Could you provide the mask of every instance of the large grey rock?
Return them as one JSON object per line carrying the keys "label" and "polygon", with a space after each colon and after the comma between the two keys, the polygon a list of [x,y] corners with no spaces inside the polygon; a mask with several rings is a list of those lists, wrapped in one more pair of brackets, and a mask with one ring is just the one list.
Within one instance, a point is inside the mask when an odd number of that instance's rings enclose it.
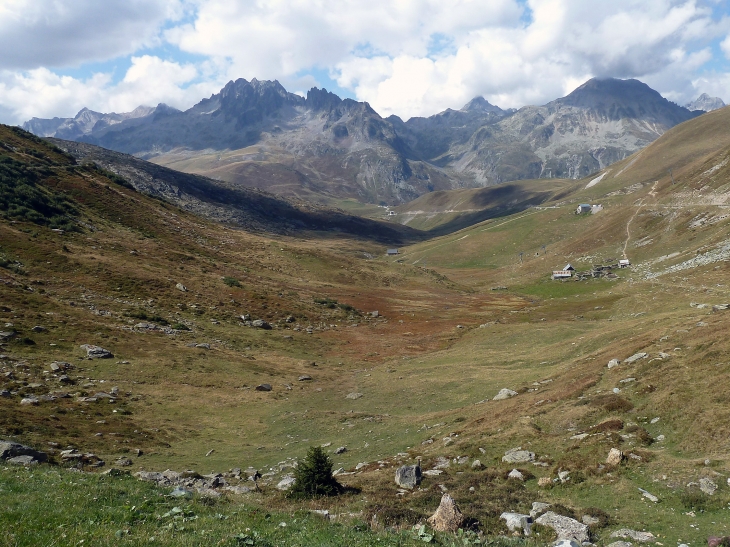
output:
{"label": "large grey rock", "polygon": [[522,463],[531,462],[535,460],[535,453],[524,450],[520,447],[506,451],[504,456],[502,457],[502,461],[508,463]]}
{"label": "large grey rock", "polygon": [[257,319],[257,320],[252,321],[251,326],[252,324],[252,327],[268,330],[272,328],[270,324],[266,321],[261,319]]}
{"label": "large grey rock", "polygon": [[507,388],[502,388],[499,392],[493,399],[495,401],[500,400],[504,400],[515,396],[519,394],[515,391],[511,390]]}
{"label": "large grey rock", "polygon": [[524,475],[517,469],[512,469],[508,475],[508,478],[516,480],[523,481],[525,480]]}
{"label": "large grey rock", "polygon": [[505,520],[509,531],[513,532],[517,531],[522,532],[525,536],[529,536],[531,533],[531,527],[533,520],[529,515],[509,512],[503,512],[499,518]]}
{"label": "large grey rock", "polygon": [[21,445],[21,444],[9,441],[0,441],[0,460],[6,460],[20,456],[29,456],[40,462],[46,462],[48,458],[47,454],[43,452],[37,451],[27,446]]}
{"label": "large grey rock", "polygon": [[259,385],[254,389],[257,391],[262,391],[267,392],[272,391],[272,386],[269,384],[264,383]]}
{"label": "large grey rock", "polygon": [[588,526],[574,519],[557,514],[551,511],[548,511],[536,519],[535,523],[552,528],[558,536],[558,539],[572,539],[581,543],[585,541],[589,541],[589,531]]}
{"label": "large grey rock", "polygon": [[83,348],[87,353],[87,357],[94,359],[100,358],[101,359],[109,358],[113,358],[114,356],[110,351],[98,346],[94,345],[85,344],[80,346],[82,350]]}
{"label": "large grey rock", "polygon": [[408,489],[412,489],[420,484],[422,478],[420,465],[411,465],[409,466],[402,466],[396,470],[395,477],[395,481],[398,486]]}
{"label": "large grey rock", "polygon": [[613,358],[615,359],[611,359],[608,363],[607,366],[609,369],[614,368],[619,365],[621,361],[617,359]]}
{"label": "large grey rock", "polygon": [[615,531],[609,536],[612,538],[616,538],[631,539],[635,541],[642,542],[647,542],[654,541],[655,537],[651,532],[639,531],[624,528]]}

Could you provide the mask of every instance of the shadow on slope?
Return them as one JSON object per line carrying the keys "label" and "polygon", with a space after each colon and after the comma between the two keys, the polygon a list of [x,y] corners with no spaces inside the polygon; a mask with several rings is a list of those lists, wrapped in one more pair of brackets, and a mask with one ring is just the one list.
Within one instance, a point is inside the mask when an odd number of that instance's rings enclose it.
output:
{"label": "shadow on slope", "polygon": [[213,220],[238,226],[246,230],[294,235],[301,231],[339,233],[370,239],[389,244],[404,244],[414,242],[429,237],[412,228],[366,219],[337,210],[330,209],[307,202],[278,197],[257,189],[246,188],[235,184],[180,172],[145,161],[126,154],[115,152],[89,144],[55,139],[47,139],[52,143],[73,156],[80,162],[91,162],[130,181],[136,190],[171,202],[184,209]]}

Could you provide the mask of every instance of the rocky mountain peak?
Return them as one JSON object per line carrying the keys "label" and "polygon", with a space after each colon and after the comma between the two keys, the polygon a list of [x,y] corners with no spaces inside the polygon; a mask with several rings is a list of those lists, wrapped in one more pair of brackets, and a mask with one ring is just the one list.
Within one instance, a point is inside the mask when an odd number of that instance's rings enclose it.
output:
{"label": "rocky mountain peak", "polygon": [[691,102],[686,104],[684,107],[691,111],[702,111],[709,112],[726,106],[723,100],[718,97],[710,97],[707,93],[703,93],[698,98]]}
{"label": "rocky mountain peak", "polygon": [[600,118],[610,120],[633,119],[658,123],[670,127],[694,117],[689,110],[667,100],[646,84],[635,79],[593,78],[580,86],[564,98],[558,99],[545,106],[552,107],[570,106],[585,109]]}
{"label": "rocky mountain peak", "polygon": [[499,113],[503,110],[497,106],[490,104],[485,98],[481,96],[477,96],[471,100],[461,108],[461,111],[470,112],[494,112]]}
{"label": "rocky mountain peak", "polygon": [[322,110],[327,111],[331,110],[341,104],[342,100],[339,96],[324,89],[321,89],[314,87],[307,92],[307,96],[305,100],[305,105],[309,108],[316,111]]}

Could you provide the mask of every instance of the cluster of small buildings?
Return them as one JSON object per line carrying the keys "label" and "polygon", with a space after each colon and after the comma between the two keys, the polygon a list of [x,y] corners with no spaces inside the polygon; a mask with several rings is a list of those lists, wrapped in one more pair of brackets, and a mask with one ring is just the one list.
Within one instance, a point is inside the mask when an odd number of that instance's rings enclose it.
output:
{"label": "cluster of small buildings", "polygon": [[588,213],[595,214],[603,210],[603,206],[600,204],[593,204],[595,205],[587,204],[579,204],[575,212],[575,213],[579,215]]}
{"label": "cluster of small buildings", "polygon": [[613,278],[617,276],[613,273],[613,269],[626,268],[632,265],[628,259],[620,259],[617,263],[608,265],[593,265],[592,269],[578,273],[571,264],[567,264],[562,270],[553,271],[551,277],[553,280],[560,279],[567,279],[575,277],[576,280],[583,280],[589,278],[598,278],[602,277]]}

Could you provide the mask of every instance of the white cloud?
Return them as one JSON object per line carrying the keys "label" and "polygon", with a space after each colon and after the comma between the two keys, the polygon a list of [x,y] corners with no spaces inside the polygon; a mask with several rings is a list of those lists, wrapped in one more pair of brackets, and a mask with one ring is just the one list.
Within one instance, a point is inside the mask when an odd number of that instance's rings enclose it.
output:
{"label": "white cloud", "polygon": [[123,55],[132,54],[141,47],[156,44],[160,27],[165,21],[179,17],[183,12],[181,0],[3,0],[0,5],[0,69],[28,69],[75,66],[92,61],[101,61]]}
{"label": "white cloud", "polygon": [[[641,79],[680,104],[698,95],[700,82],[726,82],[724,73],[703,75],[718,43],[730,60],[730,18],[713,14],[712,0],[614,0],[607,2],[567,0],[104,0],[0,0],[0,83],[0,119],[18,122],[31,116],[70,115],[83,106],[101,110],[129,110],[141,103],[152,104],[161,101],[184,108],[219,89],[227,80],[239,78],[278,79],[291,91],[303,92],[316,83],[316,73],[328,73],[337,84],[385,115],[393,113],[405,118],[459,107],[479,94],[504,108],[543,103],[568,93],[591,76],[633,77]],[[132,65],[123,80],[113,83],[107,73],[73,79],[56,75],[52,67],[67,67],[134,54]],[[172,46],[180,49],[176,63],[165,52]]]}
{"label": "white cloud", "polygon": [[192,83],[199,75],[198,69],[192,65],[182,65],[150,56],[132,57],[132,64],[121,81],[114,84],[109,74],[98,73],[85,80],[64,76],[60,76],[43,67],[23,73],[0,72],[0,97],[10,123],[18,124],[33,117],[49,118],[54,116],[71,117],[84,107],[103,112],[129,112],[141,104],[154,106],[161,102],[180,108],[185,108],[221,87],[221,82]]}

